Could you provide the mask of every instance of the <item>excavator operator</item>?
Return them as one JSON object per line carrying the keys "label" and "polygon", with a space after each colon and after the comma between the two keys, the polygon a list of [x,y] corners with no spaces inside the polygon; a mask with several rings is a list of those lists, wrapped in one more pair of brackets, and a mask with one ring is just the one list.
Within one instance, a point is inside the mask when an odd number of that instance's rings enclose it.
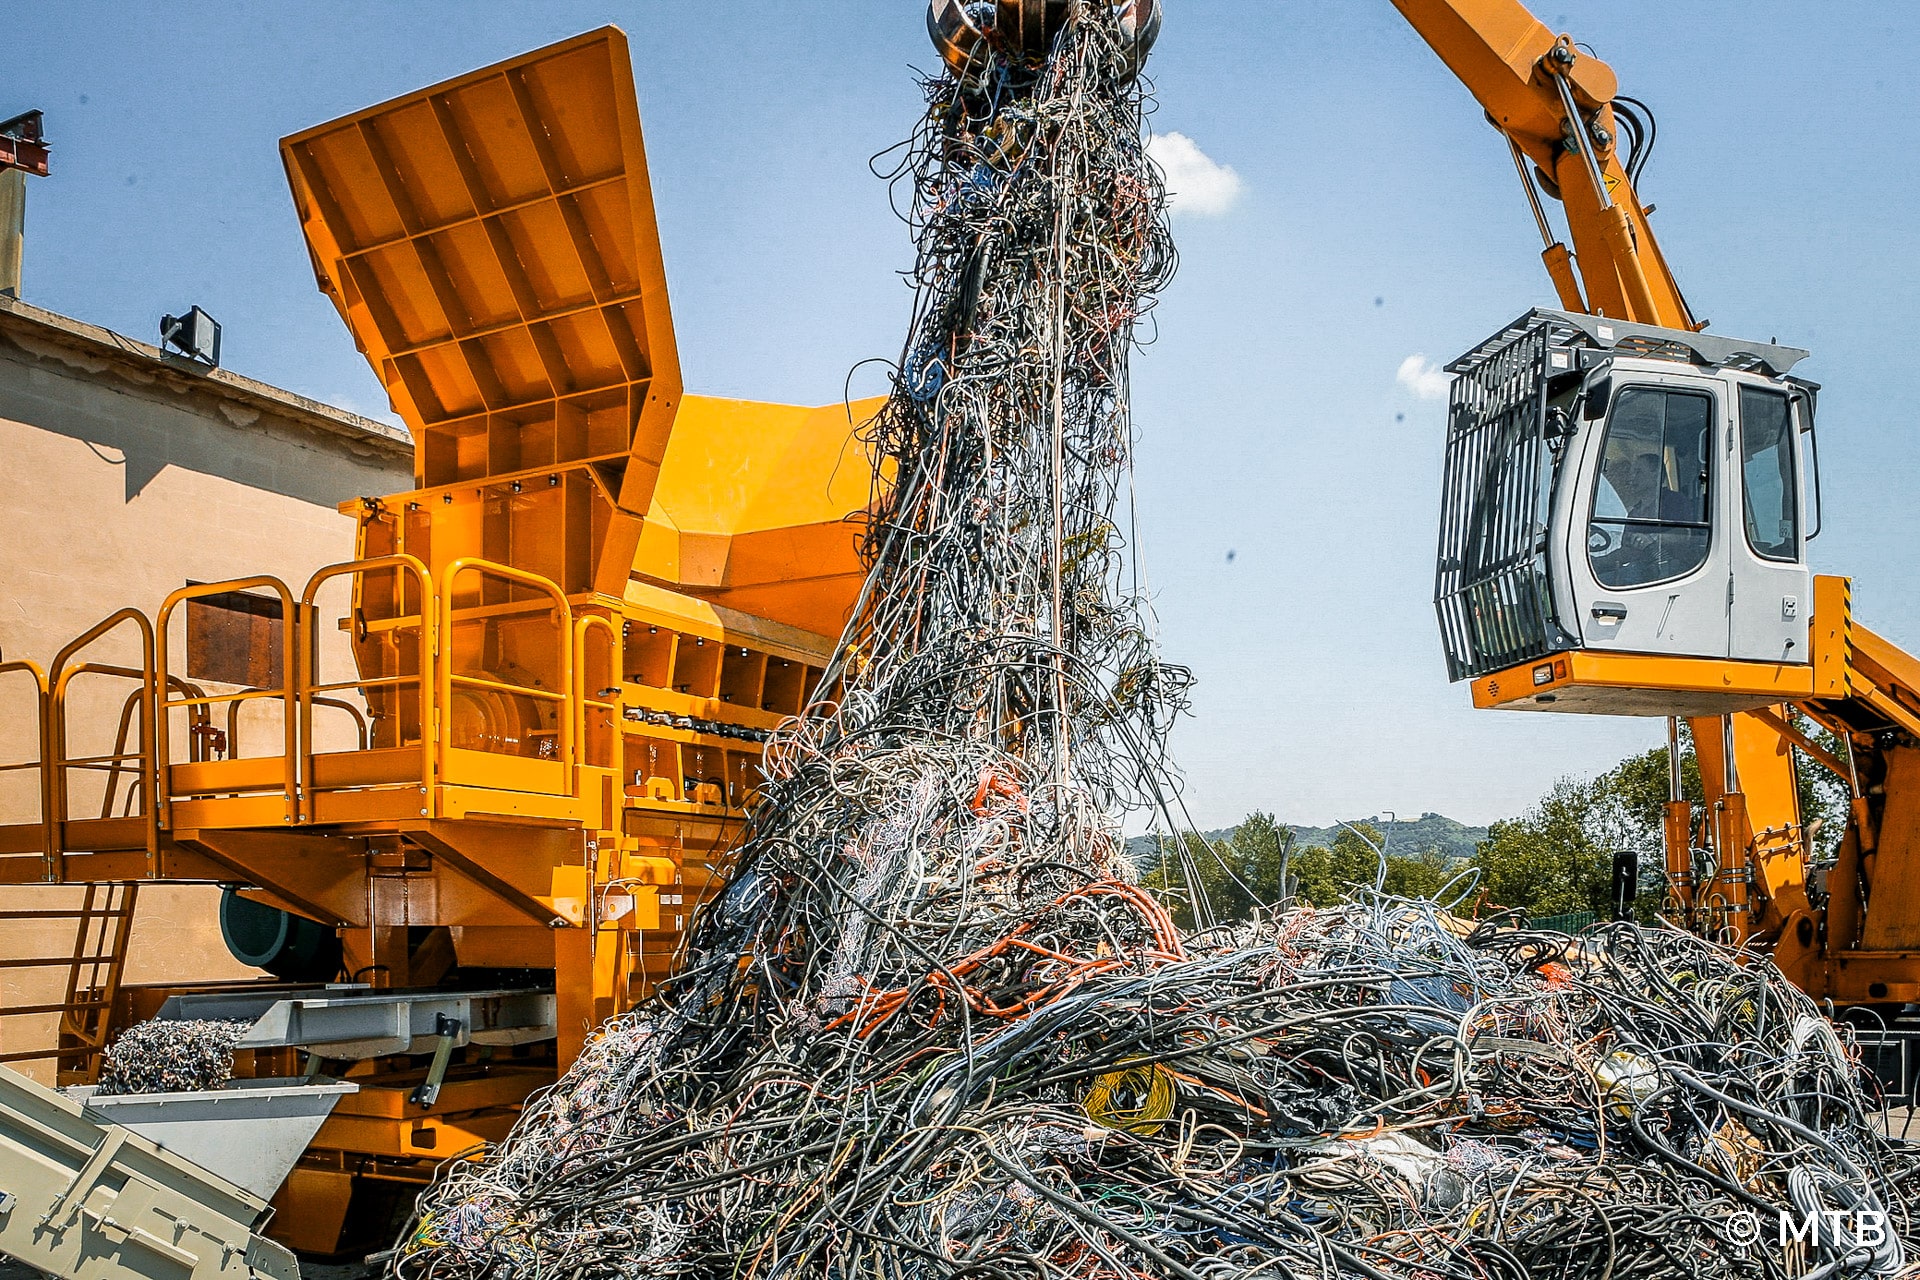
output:
{"label": "excavator operator", "polygon": [[1682,576],[1704,563],[1710,536],[1708,449],[1710,402],[1702,396],[1650,388],[1631,388],[1620,395],[1609,422],[1588,540],[1596,579],[1604,586],[1623,590]]}

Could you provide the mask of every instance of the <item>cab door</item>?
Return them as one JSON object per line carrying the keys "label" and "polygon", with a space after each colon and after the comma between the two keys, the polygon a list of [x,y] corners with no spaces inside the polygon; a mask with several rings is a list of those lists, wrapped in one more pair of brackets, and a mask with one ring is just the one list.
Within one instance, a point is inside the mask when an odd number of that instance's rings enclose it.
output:
{"label": "cab door", "polygon": [[1728,539],[1714,526],[1721,507],[1727,421],[1726,384],[1717,378],[1662,371],[1618,359],[1605,383],[1588,388],[1588,397],[1604,398],[1606,413],[1581,429],[1579,465],[1561,496],[1558,514],[1563,576],[1584,648],[1724,659],[1728,651]]}
{"label": "cab door", "polygon": [[1780,386],[1740,376],[1729,383],[1738,421],[1726,452],[1738,481],[1729,487],[1728,538],[1731,566],[1728,654],[1736,659],[1799,663],[1810,661],[1811,575],[1806,556],[1807,501],[1800,418],[1805,403]]}

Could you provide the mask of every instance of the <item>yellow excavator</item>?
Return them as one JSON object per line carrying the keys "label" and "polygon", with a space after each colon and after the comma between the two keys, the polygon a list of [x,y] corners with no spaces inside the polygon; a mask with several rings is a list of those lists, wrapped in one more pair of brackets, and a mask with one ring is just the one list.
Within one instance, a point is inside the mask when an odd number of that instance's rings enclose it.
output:
{"label": "yellow excavator", "polygon": [[[1614,70],[1511,0],[1394,0],[1395,6],[1472,93],[1511,152],[1561,307],[1528,311],[1453,362],[1435,598],[1451,677],[1469,681],[1478,708],[1667,717],[1672,787],[1665,826],[1666,908],[1676,923],[1729,942],[1765,948],[1798,986],[1838,1005],[1896,1005],[1920,1000],[1920,662],[1853,619],[1847,578],[1811,574],[1806,550],[1821,521],[1815,425],[1818,385],[1792,375],[1806,351],[1704,333],[1661,252],[1635,187],[1651,119],[1642,104],[1619,94]],[[1794,753],[1839,778],[1852,802],[1836,855],[1819,857],[1800,810]],[[1690,725],[1704,792],[1703,816],[1680,792],[1680,721]],[[1554,232],[1552,204],[1562,209],[1571,246]]]}
{"label": "yellow excavator", "polygon": [[[1508,147],[1544,245],[1542,257],[1561,306],[1527,311],[1453,362],[1435,599],[1451,678],[1470,681],[1478,708],[1667,717],[1671,789],[1664,830],[1667,917],[1702,935],[1770,951],[1786,975],[1811,994],[1844,1006],[1920,1002],[1920,662],[1852,619],[1848,579],[1810,573],[1806,547],[1820,525],[1814,383],[1792,376],[1805,350],[1703,333],[1658,245],[1633,181],[1646,159],[1652,118],[1642,103],[1620,96],[1614,70],[1512,0],[1392,0],[1398,10],[1473,94]],[[982,45],[1018,42],[1038,52],[1066,13],[1066,0],[1002,0],[991,6],[931,0],[928,27],[950,66],[964,76]],[[1820,858],[1800,809],[1795,751],[1842,781],[1852,801],[1836,857]],[[1681,790],[1680,723],[1692,731],[1705,799],[1701,814]],[[1158,30],[1159,4],[1134,0],[1120,6],[1135,30]],[[1548,209],[1559,204],[1572,245],[1558,237]]]}
{"label": "yellow excavator", "polygon": [[[1797,985],[1838,1005],[1897,1005],[1920,1000],[1920,662],[1852,619],[1848,579],[1810,573],[1806,547],[1820,525],[1814,383],[1792,376],[1805,350],[1703,333],[1659,247],[1633,182],[1647,155],[1651,113],[1620,93],[1611,67],[1541,24],[1518,0],[1393,0],[1397,9],[1473,94],[1508,147],[1544,245],[1542,256],[1561,306],[1530,310],[1453,362],[1435,597],[1451,678],[1470,681],[1478,708],[1667,717],[1672,788],[1665,821],[1666,914],[1679,925],[1726,942],[1766,949]],[[982,45],[1017,41],[1037,52],[1066,13],[1064,0],[1002,0],[992,7],[931,0],[928,27],[951,67],[965,75]],[[1800,810],[1795,751],[1842,781],[1852,801],[1836,857],[1822,858]],[[1680,722],[1686,721],[1695,744],[1705,802],[1700,814],[1681,790]],[[1157,30],[1159,5],[1140,0],[1121,6],[1136,30]],[[1561,207],[1571,245],[1556,234],[1549,208]]]}

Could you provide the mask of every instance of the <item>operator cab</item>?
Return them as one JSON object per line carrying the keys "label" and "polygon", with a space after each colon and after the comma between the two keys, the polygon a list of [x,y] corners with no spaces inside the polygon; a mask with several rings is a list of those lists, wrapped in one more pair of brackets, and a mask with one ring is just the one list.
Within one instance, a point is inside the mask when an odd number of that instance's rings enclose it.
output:
{"label": "operator cab", "polygon": [[1710,714],[1779,702],[1810,682],[1813,585],[1805,548],[1819,525],[1812,431],[1816,386],[1787,375],[1804,350],[1536,309],[1454,362],[1436,596],[1451,678],[1474,679],[1476,704],[1608,714]]}

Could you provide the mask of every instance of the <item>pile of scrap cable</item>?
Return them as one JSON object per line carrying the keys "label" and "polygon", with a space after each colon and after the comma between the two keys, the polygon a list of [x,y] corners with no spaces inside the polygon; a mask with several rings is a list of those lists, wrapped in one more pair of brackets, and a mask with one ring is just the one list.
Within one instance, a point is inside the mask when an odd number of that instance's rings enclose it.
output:
{"label": "pile of scrap cable", "polygon": [[[845,692],[777,730],[766,751],[767,779],[719,894],[698,913],[680,971],[649,1003],[606,1024],[567,1072],[483,1158],[450,1163],[425,1194],[389,1265],[404,1280],[931,1278],[1010,1280],[1354,1276],[1409,1279],[1898,1276],[1916,1253],[1917,1163],[1874,1133],[1855,1067],[1811,1003],[1769,969],[1684,937],[1620,925],[1585,937],[1458,928],[1433,905],[1388,899],[1187,936],[1137,883],[1120,835],[1128,815],[1171,802],[1165,738],[1189,677],[1160,658],[1123,549],[1134,433],[1127,392],[1135,331],[1174,267],[1162,178],[1144,154],[1139,4],[963,5],[980,39],[938,80],[896,176],[917,238],[916,305],[888,402],[866,431],[886,488],[865,531],[869,580],[822,687]],[[1041,53],[998,27],[1009,7],[1060,20]]]}
{"label": "pile of scrap cable", "polygon": [[1463,937],[1431,904],[1385,899],[1330,911],[1300,910],[1208,945],[1154,936],[1166,923],[1121,894],[1103,914],[1094,881],[1083,898],[1021,920],[991,946],[943,953],[889,990],[871,982],[785,1027],[731,1079],[678,1080],[664,1024],[626,1023],[598,1042],[501,1164],[464,1168],[440,1189],[413,1242],[420,1274],[531,1275],[556,1266],[589,1275],[1212,1276],[1499,1277],[1914,1276],[1920,1251],[1920,1157],[1879,1137],[1856,1065],[1812,1003],[1771,969],[1685,935],[1623,923],[1574,941],[1555,934],[1486,929]]}

